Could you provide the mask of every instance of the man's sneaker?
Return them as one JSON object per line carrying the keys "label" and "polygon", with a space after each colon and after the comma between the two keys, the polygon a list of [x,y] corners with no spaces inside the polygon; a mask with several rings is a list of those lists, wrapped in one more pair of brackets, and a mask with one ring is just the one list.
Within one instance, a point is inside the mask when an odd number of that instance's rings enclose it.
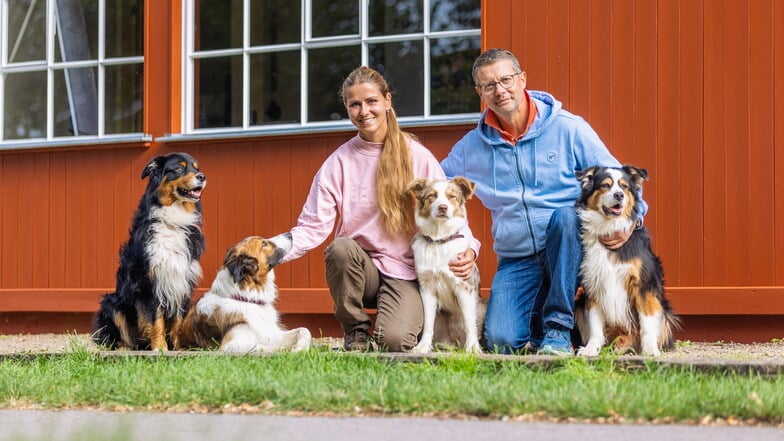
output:
{"label": "man's sneaker", "polygon": [[573,355],[573,348],[571,342],[570,330],[558,325],[552,325],[546,332],[540,348],[539,349],[538,354],[542,355],[563,356],[569,356]]}
{"label": "man's sneaker", "polygon": [[368,352],[373,351],[372,339],[368,333],[368,332],[362,329],[356,329],[344,335],[344,351],[351,351]]}

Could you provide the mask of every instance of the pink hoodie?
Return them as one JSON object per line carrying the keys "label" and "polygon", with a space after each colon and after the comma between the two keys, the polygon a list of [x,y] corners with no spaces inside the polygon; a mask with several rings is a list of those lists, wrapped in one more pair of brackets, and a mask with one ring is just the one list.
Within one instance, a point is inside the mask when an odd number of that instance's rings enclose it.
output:
{"label": "pink hoodie", "polygon": [[[284,257],[283,262],[294,260],[324,242],[332,231],[337,220],[336,237],[347,237],[355,240],[369,255],[379,270],[389,277],[407,280],[416,280],[412,251],[410,244],[411,237],[407,235],[391,236],[384,227],[378,207],[376,181],[377,166],[383,144],[367,142],[357,135],[341,146],[327,158],[314,178],[310,191],[296,225],[291,231],[293,238],[293,249]],[[415,178],[444,179],[445,175],[439,164],[430,151],[421,144],[412,140],[410,147],[413,161],[413,173]],[[478,254],[480,243],[472,237],[472,249]]]}

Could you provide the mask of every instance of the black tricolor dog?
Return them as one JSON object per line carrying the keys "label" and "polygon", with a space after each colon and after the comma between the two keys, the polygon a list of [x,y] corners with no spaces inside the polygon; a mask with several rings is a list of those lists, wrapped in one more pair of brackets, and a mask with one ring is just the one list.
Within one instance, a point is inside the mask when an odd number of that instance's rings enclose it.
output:
{"label": "black tricolor dog", "polygon": [[[582,225],[583,258],[580,273],[585,294],[576,300],[575,319],[583,344],[577,355],[596,356],[606,343],[616,340],[616,350],[634,350],[644,355],[659,356],[662,349],[673,348],[675,331],[681,324],[672,312],[665,295],[661,260],[652,252],[648,230],[640,225],[641,213],[641,196],[643,181],[648,178],[647,170],[627,165],[620,168],[592,167],[576,173],[583,190],[576,206]],[[629,240],[617,250],[610,250],[600,243],[599,237],[625,230],[634,230]]]}
{"label": "black tricolor dog", "polygon": [[105,295],[95,316],[93,326],[93,338],[96,343],[112,348],[167,350],[170,342],[170,331],[177,326],[188,310],[193,289],[203,274],[198,260],[206,247],[202,229],[201,194],[206,184],[206,178],[195,159],[187,153],[173,153],[153,158],[144,168],[141,177],[150,179],[134,216],[129,239],[120,249],[120,264],[116,274],[116,291]]}

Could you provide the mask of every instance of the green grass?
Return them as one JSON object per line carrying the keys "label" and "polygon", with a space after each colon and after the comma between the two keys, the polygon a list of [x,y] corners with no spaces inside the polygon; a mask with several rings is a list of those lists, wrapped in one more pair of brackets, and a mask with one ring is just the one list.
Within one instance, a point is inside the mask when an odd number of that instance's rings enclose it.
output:
{"label": "green grass", "polygon": [[304,412],[311,413],[450,415],[458,414],[494,418],[530,416],[538,418],[612,419],[618,421],[697,421],[706,419],[737,419],[782,424],[784,412],[784,377],[733,373],[705,373],[683,367],[665,367],[652,363],[641,368],[623,369],[607,356],[596,363],[580,358],[566,358],[548,367],[530,367],[515,361],[480,360],[470,355],[457,355],[416,363],[387,360],[377,357],[319,350],[262,357],[195,356],[187,357],[104,357],[82,349],[60,356],[40,356],[0,361],[0,408],[27,406],[56,409],[85,407],[114,409],[223,411],[232,409],[268,413]]}

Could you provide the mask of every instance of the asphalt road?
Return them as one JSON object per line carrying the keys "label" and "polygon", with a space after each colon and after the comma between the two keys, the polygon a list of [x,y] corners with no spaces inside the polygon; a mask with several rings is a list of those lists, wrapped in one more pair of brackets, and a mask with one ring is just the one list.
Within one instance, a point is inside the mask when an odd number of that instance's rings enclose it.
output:
{"label": "asphalt road", "polygon": [[313,417],[156,413],[123,413],[83,411],[33,411],[1,410],[0,415],[0,440],[29,441],[122,441],[128,440],[151,441],[202,441],[210,440],[229,441],[240,440],[333,441],[356,440],[386,441],[433,440],[464,441],[483,441],[517,440],[534,441],[570,440],[606,440],[621,439],[638,441],[687,440],[736,441],[784,440],[784,430],[768,427],[687,426],[679,425],[612,425],[507,422],[495,421],[468,421],[448,419],[415,418],[351,417]]}

